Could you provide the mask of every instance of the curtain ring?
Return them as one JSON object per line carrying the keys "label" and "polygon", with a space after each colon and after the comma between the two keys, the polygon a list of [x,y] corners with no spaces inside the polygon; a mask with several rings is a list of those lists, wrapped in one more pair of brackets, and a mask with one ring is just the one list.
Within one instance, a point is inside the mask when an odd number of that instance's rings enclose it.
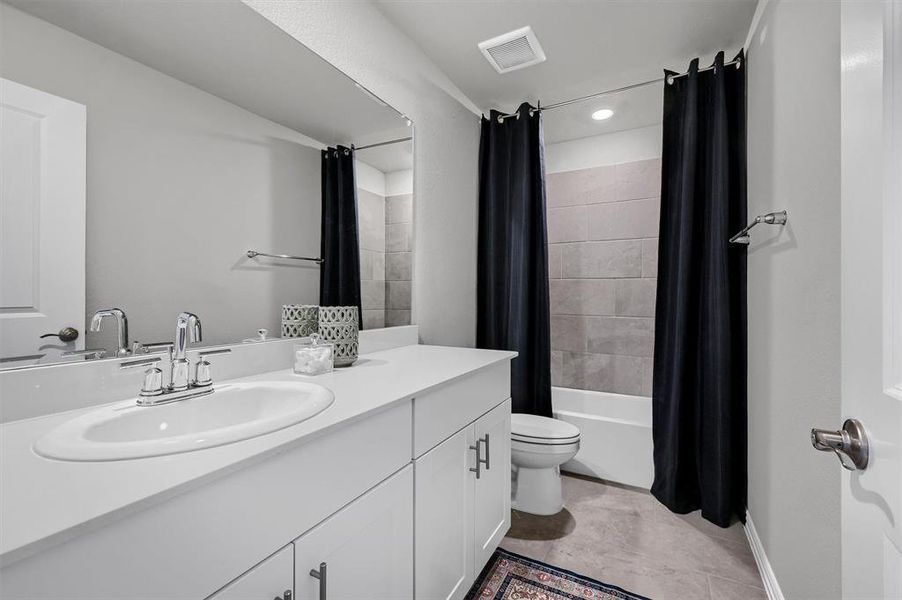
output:
{"label": "curtain ring", "polygon": [[666,83],[669,85],[673,85],[674,81],[674,79],[673,75],[668,75],[666,79]]}
{"label": "curtain ring", "polygon": [[350,154],[350,151],[347,149],[344,150],[344,155],[346,156]]}

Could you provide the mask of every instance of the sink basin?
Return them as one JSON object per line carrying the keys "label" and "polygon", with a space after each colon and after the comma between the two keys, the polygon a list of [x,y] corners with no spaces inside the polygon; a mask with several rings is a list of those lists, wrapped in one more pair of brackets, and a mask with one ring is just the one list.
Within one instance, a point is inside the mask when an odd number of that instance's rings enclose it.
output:
{"label": "sink basin", "polygon": [[333,392],[321,386],[304,382],[268,382],[264,381],[217,385],[213,394],[156,406],[140,407],[132,400],[108,406],[88,413],[62,424],[39,439],[33,447],[37,454],[48,458],[73,461],[109,461],[149,457],[193,451],[228,444],[271,433],[309,419],[329,407],[334,400]]}

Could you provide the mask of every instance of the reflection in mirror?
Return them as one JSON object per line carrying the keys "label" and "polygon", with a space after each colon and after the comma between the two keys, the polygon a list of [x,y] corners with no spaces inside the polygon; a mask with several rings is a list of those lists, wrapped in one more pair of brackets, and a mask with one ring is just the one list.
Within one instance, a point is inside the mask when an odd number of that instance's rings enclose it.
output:
{"label": "reflection in mirror", "polygon": [[[0,1],[2,194],[0,216],[0,368],[121,356],[137,351],[165,351],[173,340],[176,316],[183,311],[195,312],[203,323],[203,345],[255,342],[279,336],[282,304],[319,304],[321,264],[313,261],[248,255],[248,251],[311,258],[321,257],[321,149],[338,145],[355,146],[362,312],[365,327],[382,327],[410,323],[410,255],[412,234],[412,126],[410,121],[238,0],[166,2],[139,0],[111,4],[90,0]],[[90,323],[99,310],[111,315]]]}

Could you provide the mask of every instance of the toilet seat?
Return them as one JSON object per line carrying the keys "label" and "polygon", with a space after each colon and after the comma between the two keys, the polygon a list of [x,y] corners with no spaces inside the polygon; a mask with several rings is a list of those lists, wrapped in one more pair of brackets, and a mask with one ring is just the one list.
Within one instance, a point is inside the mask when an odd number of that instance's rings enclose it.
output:
{"label": "toilet seat", "polygon": [[511,420],[511,440],[518,445],[524,444],[536,446],[566,446],[579,443],[580,431],[575,425],[556,419],[534,415],[518,413],[513,413]]}

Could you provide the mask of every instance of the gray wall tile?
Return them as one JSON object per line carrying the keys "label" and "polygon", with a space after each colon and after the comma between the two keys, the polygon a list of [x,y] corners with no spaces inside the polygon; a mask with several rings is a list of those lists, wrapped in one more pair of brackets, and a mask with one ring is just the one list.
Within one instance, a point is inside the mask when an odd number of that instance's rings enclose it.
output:
{"label": "gray wall tile", "polygon": [[588,219],[588,239],[597,240],[630,239],[655,237],[658,235],[660,202],[658,198],[646,199],[594,205],[587,207]]}
{"label": "gray wall tile", "polygon": [[361,295],[362,307],[364,310],[375,309],[385,309],[385,282],[380,280],[367,280],[361,282]]}
{"label": "gray wall tile", "polygon": [[562,385],[571,388],[634,395],[648,395],[645,383],[651,381],[651,362],[648,358],[605,354],[597,354],[562,352]]}
{"label": "gray wall tile", "polygon": [[659,242],[657,238],[651,239],[643,240],[642,245],[642,277],[657,277],[658,263],[658,250]]}
{"label": "gray wall tile", "polygon": [[546,178],[546,202],[549,207],[571,206],[613,201],[617,200],[617,192],[618,182],[615,166],[602,166],[586,169],[548,174]]}
{"label": "gray wall tile", "polygon": [[385,311],[380,309],[379,310],[373,309],[364,309],[362,314],[363,328],[366,329],[372,329],[385,327]]}
{"label": "gray wall tile", "polygon": [[588,351],[593,353],[651,357],[653,353],[654,337],[653,339],[654,320],[650,318],[612,317],[587,317],[586,339]]}
{"label": "gray wall tile", "polygon": [[401,223],[408,223],[412,222],[412,195],[406,194],[385,197],[385,220],[386,224]]}
{"label": "gray wall tile", "polygon": [[364,249],[384,252],[386,232],[385,221],[385,203],[383,197],[363,189],[358,188],[358,222],[360,247]]}
{"label": "gray wall tile", "polygon": [[389,281],[411,281],[412,252],[399,252],[397,253],[389,253],[385,254],[385,279]]}
{"label": "gray wall tile", "polygon": [[385,226],[385,245],[384,250],[387,252],[403,252],[411,250],[411,223],[397,223]]}
{"label": "gray wall tile", "polygon": [[375,251],[360,249],[360,261],[361,281],[371,280],[374,279],[374,259]]}
{"label": "gray wall tile", "polygon": [[548,242],[553,243],[561,242],[582,241],[587,240],[587,210],[585,206],[572,206],[574,207],[554,208],[548,209],[547,214]]}
{"label": "gray wall tile", "polygon": [[385,261],[385,253],[379,252],[373,253],[373,279],[380,280],[384,280],[386,268]]}
{"label": "gray wall tile", "polygon": [[656,279],[616,279],[615,314],[618,316],[655,317]]}
{"label": "gray wall tile", "polygon": [[562,279],[550,281],[550,301],[552,314],[567,315],[615,315],[615,296],[616,280],[610,279]]}
{"label": "gray wall tile", "polygon": [[624,200],[655,197],[661,194],[661,159],[650,159],[652,160],[638,161],[616,165],[616,200]]}
{"label": "gray wall tile", "polygon": [[399,309],[409,310],[411,307],[411,281],[385,281],[386,308],[394,310]]}
{"label": "gray wall tile", "polygon": [[562,277],[567,278],[594,278],[637,277],[641,275],[641,241],[613,241],[609,242],[591,242],[563,244],[562,249]]}
{"label": "gray wall tile", "polygon": [[553,385],[607,392],[649,396],[652,390],[653,319],[655,302],[661,160],[657,159],[619,165],[550,174],[546,177],[549,243],[548,249],[552,327],[551,371]]}
{"label": "gray wall tile", "polygon": [[385,327],[391,327],[409,325],[411,324],[411,310],[386,309],[385,314]]}
{"label": "gray wall tile", "polygon": [[586,318],[581,316],[565,316],[551,315],[551,344],[552,350],[564,350],[578,352],[585,352],[587,340]]}
{"label": "gray wall tile", "polygon": [[560,279],[562,276],[562,248],[559,244],[549,245],[548,258],[548,264],[549,278],[554,279]]}
{"label": "gray wall tile", "polygon": [[562,378],[563,352],[553,350],[551,353],[551,381],[553,386],[563,386]]}

